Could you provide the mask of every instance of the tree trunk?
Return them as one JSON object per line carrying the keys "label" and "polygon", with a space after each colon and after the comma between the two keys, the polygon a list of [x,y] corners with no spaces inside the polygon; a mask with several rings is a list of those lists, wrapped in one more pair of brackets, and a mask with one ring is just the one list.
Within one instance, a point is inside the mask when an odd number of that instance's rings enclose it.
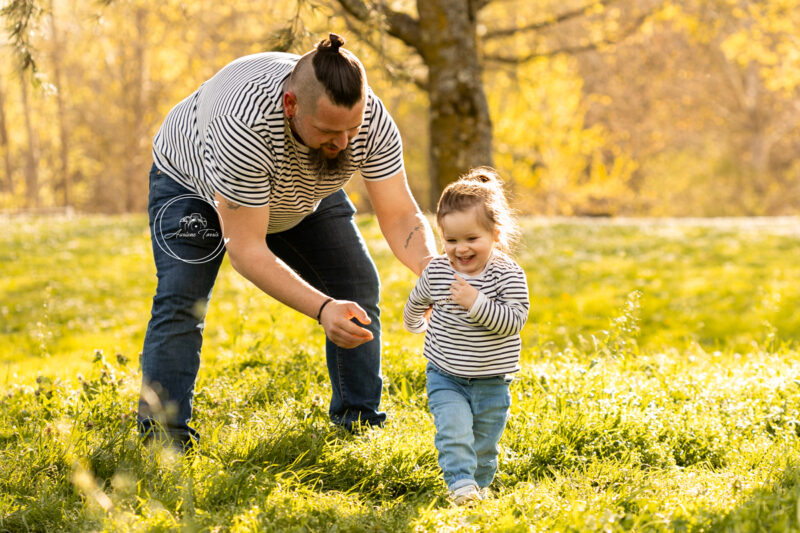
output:
{"label": "tree trunk", "polygon": [[4,178],[2,182],[2,188],[10,194],[13,193],[13,169],[8,131],[7,127],[5,111],[5,92],[0,85],[0,150],[4,163]]}
{"label": "tree trunk", "polygon": [[25,156],[26,207],[31,208],[39,207],[38,160],[38,151],[37,140],[32,123],[32,108],[29,96],[29,90],[31,83],[23,74],[20,86],[28,145]]}
{"label": "tree trunk", "polygon": [[64,101],[64,95],[65,85],[62,81],[62,62],[63,52],[54,12],[54,3],[50,1],[50,22],[53,71],[54,81],[56,88],[57,117],[59,137],[59,160],[57,174],[55,181],[56,197],[61,196],[61,202],[65,207],[70,205],[71,197],[71,180],[69,164],[69,138],[67,126],[66,107]]}
{"label": "tree trunk", "polygon": [[428,87],[430,102],[430,154],[431,202],[434,207],[443,188],[472,166],[492,164],[492,127],[486,98],[483,88],[477,45],[475,0],[418,0],[417,4],[421,37],[420,50],[429,72]]}
{"label": "tree trunk", "polygon": [[145,99],[146,67],[146,17],[147,13],[144,7],[136,7],[134,12],[135,26],[135,32],[134,41],[125,45],[132,46],[130,64],[126,66],[130,73],[122,73],[123,77],[130,76],[128,83],[128,93],[130,97],[130,115],[132,122],[129,127],[124,156],[124,171],[123,175],[125,196],[123,208],[125,212],[133,212],[143,207],[145,196],[143,185],[145,181],[145,172],[143,165],[145,151],[146,131],[145,117],[147,112]]}

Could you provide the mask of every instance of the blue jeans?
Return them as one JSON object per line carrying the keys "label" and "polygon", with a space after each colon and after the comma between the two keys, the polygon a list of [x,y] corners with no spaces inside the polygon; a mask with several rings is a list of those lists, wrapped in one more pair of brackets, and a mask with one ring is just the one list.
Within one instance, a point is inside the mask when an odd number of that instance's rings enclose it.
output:
{"label": "blue jeans", "polygon": [[504,376],[484,378],[463,378],[451,375],[429,362],[426,369],[428,403],[433,415],[436,429],[435,444],[438,451],[438,460],[448,487],[451,491],[470,484],[476,484],[482,488],[490,485],[497,470],[498,444],[506,424],[511,403],[509,387],[512,378]]}
{"label": "blue jeans", "polygon": [[[151,237],[158,281],[141,357],[142,383],[138,414],[139,430],[145,435],[158,425],[177,443],[189,446],[200,437],[190,425],[195,383],[199,368],[205,313],[224,253],[218,216],[213,206],[168,176],[154,165],[150,174],[149,209]],[[357,302],[373,320],[367,327],[375,339],[354,349],[341,349],[326,338],[326,359],[333,390],[329,412],[332,421],[349,429],[357,421],[369,424],[381,424],[386,416],[379,408],[382,385],[380,351],[379,280],[377,270],[354,221],[355,208],[341,189],[323,200],[317,210],[290,230],[268,235],[267,241],[269,249],[315,288],[332,297]]]}

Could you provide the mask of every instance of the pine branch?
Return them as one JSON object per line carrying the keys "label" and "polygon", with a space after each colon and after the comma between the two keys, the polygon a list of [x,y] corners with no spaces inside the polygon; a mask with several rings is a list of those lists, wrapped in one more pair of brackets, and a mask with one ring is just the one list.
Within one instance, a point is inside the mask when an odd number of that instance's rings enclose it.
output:
{"label": "pine branch", "polygon": [[30,40],[31,30],[41,14],[42,9],[36,0],[13,0],[0,11],[0,16],[6,20],[6,29],[14,52],[19,61],[21,71],[29,70],[34,73],[37,69]]}

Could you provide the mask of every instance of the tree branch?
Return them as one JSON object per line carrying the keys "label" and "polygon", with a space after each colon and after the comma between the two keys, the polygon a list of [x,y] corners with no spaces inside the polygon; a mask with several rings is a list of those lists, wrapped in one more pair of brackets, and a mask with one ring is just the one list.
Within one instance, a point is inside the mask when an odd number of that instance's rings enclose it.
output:
{"label": "tree branch", "polygon": [[384,8],[384,15],[389,26],[388,31],[389,34],[402,40],[404,43],[418,51],[420,51],[423,46],[419,21],[407,14]]}
{"label": "tree branch", "polygon": [[338,0],[338,2],[347,13],[361,22],[368,22],[370,15],[370,9],[362,0]]}
{"label": "tree branch", "polygon": [[486,61],[512,65],[524,63],[538,58],[547,57],[551,57],[562,53],[571,54],[595,50],[603,44],[614,44],[608,41],[599,41],[591,44],[571,47],[566,47],[554,50],[550,50],[543,52],[535,52],[522,56],[485,55],[484,58]]}
{"label": "tree branch", "polygon": [[[548,19],[532,23],[524,26],[518,27],[505,28],[489,31],[484,35],[484,39],[490,39],[508,37],[523,32],[540,30],[557,25],[571,19],[583,16],[600,6],[606,7],[612,4],[619,2],[621,0],[600,0],[593,3],[574,10],[568,11]],[[488,4],[488,1],[483,2]]]}
{"label": "tree branch", "polygon": [[337,0],[346,13],[363,23],[369,22],[371,13],[378,11],[383,15],[387,28],[387,32],[390,35],[399,39],[409,46],[420,52],[422,45],[421,33],[418,20],[407,14],[395,11],[382,5],[380,8],[371,7],[361,0]]}
{"label": "tree branch", "polygon": [[638,17],[628,29],[613,38],[605,38],[585,45],[569,46],[543,52],[535,52],[522,56],[516,56],[494,55],[488,54],[483,56],[484,61],[506,64],[519,64],[539,58],[544,57],[551,57],[562,53],[573,54],[580,53],[597,49],[601,46],[608,46],[618,44],[634,33],[652,13],[652,11]]}
{"label": "tree branch", "polygon": [[349,17],[344,17],[345,22],[349,30],[353,32],[356,36],[379,56],[382,60],[389,76],[395,79],[412,83],[423,91],[427,91],[427,80],[408,73],[408,69],[401,64],[394,61],[387,55],[383,47],[377,44],[362,31],[362,28],[353,23]]}

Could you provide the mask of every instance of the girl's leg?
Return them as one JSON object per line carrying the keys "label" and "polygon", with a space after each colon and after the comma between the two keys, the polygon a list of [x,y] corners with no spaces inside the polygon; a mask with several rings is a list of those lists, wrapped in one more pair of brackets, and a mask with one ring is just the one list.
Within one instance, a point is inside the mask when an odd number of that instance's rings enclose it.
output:
{"label": "girl's leg", "polygon": [[472,403],[474,443],[477,464],[475,474],[475,480],[481,488],[489,486],[492,481],[497,470],[498,458],[498,443],[504,430],[508,417],[511,400],[508,381],[503,378],[492,378],[473,382],[473,399]]}
{"label": "girl's leg", "polygon": [[436,428],[435,445],[438,451],[438,460],[449,490],[454,491],[461,487],[475,483],[476,456],[473,447],[474,440],[472,431],[473,419],[468,396],[468,387],[458,381],[466,381],[444,373],[429,363],[426,373],[427,377],[427,390],[429,406],[434,418]]}

